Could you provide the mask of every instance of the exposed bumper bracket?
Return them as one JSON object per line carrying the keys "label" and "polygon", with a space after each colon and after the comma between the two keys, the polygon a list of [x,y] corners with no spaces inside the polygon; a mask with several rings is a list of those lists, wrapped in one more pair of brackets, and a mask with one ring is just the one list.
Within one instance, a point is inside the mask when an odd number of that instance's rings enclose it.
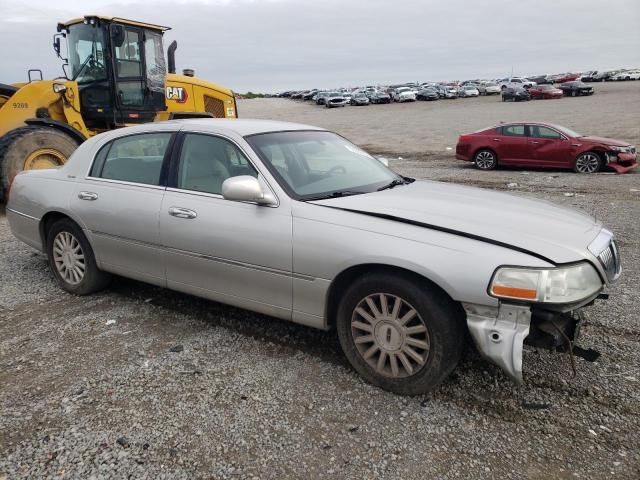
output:
{"label": "exposed bumper bracket", "polygon": [[502,304],[497,308],[468,304],[463,304],[467,315],[467,325],[477,347],[482,355],[499,366],[513,379],[518,383],[523,383],[522,370],[522,361],[523,343],[529,332],[531,320],[531,307]]}

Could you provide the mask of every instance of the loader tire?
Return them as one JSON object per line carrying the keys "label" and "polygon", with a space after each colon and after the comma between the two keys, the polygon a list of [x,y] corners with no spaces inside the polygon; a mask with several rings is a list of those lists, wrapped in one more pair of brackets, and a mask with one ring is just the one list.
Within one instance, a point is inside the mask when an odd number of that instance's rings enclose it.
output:
{"label": "loader tire", "polygon": [[78,146],[77,142],[67,134],[52,128],[36,126],[19,127],[0,138],[0,202],[6,202],[6,195],[13,180],[18,173],[24,170],[33,169],[53,168],[64,164]]}

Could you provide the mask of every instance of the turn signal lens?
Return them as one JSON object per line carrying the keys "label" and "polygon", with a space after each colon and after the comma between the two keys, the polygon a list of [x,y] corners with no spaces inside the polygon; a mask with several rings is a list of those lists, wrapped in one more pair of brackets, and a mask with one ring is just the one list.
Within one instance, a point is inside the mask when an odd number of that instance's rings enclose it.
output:
{"label": "turn signal lens", "polygon": [[516,298],[528,299],[535,300],[537,297],[537,291],[528,289],[511,287],[498,285],[494,285],[492,288],[492,293],[497,296]]}

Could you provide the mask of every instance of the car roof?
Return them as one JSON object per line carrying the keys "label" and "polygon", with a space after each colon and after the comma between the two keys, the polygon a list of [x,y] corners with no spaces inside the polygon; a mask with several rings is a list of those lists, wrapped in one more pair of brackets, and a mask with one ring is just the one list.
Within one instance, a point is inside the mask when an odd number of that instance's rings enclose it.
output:
{"label": "car roof", "polygon": [[318,127],[296,123],[272,120],[254,119],[210,118],[197,118],[195,119],[184,119],[150,123],[132,127],[115,130],[109,134],[113,138],[139,132],[146,132],[175,130],[207,132],[216,133],[234,133],[240,136],[245,136],[263,133],[298,130],[316,130],[323,131],[324,129]]}

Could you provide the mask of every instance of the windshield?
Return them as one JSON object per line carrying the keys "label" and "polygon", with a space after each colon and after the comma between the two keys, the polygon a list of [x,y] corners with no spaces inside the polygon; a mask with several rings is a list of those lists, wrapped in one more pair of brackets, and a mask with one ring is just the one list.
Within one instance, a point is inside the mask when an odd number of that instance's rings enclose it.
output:
{"label": "windshield", "polygon": [[406,87],[401,87],[403,88],[398,88],[396,91],[400,93],[408,91],[410,91],[410,88]]}
{"label": "windshield", "polygon": [[379,188],[401,178],[370,155],[345,139],[334,133],[322,131],[293,131],[259,134],[245,138],[285,189],[295,198],[303,200],[324,196],[331,196],[337,192],[366,193],[375,191]]}
{"label": "windshield", "polygon": [[104,33],[102,29],[96,26],[88,24],[77,24],[69,27],[69,31],[67,35],[68,42],[69,62],[71,78],[75,80],[80,84],[103,80],[107,78],[104,55]]}

